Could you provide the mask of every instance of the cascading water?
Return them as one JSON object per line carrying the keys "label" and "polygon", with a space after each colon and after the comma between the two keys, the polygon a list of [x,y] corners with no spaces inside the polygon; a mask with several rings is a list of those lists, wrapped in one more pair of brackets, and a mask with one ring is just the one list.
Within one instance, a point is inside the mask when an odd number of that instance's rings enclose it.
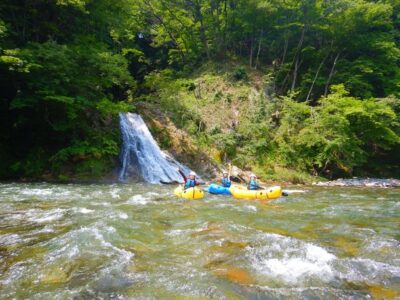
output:
{"label": "cascading water", "polygon": [[186,175],[190,172],[189,168],[183,165],[162,151],[157,144],[140,115],[133,113],[120,113],[120,125],[123,139],[123,143],[120,157],[122,165],[119,176],[119,181],[126,181],[129,179],[142,179],[147,182],[152,183],[183,183],[183,178],[176,169],[181,168]]}

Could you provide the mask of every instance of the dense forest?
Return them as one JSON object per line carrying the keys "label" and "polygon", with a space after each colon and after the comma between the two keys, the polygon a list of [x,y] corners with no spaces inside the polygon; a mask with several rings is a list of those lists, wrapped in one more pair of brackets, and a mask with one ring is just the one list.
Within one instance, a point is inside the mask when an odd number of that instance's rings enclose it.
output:
{"label": "dense forest", "polygon": [[[157,107],[191,137],[198,151],[207,152],[215,164],[231,162],[243,168],[252,168],[266,178],[274,178],[280,172],[288,176],[294,172],[328,177],[349,176],[400,176],[400,0],[284,0],[116,0],[2,0],[0,7],[0,179],[37,178],[64,180],[72,177],[93,178],[106,174],[116,167],[120,144],[118,112]],[[241,112],[237,118],[224,118],[233,108]],[[163,134],[161,145],[169,147],[168,135]],[[207,120],[210,115],[221,122]]]}

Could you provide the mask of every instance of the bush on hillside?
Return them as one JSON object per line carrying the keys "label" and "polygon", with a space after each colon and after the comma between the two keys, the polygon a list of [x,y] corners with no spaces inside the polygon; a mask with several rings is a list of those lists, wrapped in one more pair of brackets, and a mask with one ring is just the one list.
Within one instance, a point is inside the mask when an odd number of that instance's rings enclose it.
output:
{"label": "bush on hillside", "polygon": [[244,80],[245,80],[249,77],[248,76],[246,69],[244,67],[240,66],[240,67],[235,68],[232,73],[232,78],[237,81]]}

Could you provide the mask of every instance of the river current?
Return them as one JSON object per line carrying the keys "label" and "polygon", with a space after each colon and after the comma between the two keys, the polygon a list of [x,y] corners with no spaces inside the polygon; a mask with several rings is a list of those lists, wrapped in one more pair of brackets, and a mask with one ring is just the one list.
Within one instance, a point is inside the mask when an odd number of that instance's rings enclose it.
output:
{"label": "river current", "polygon": [[291,195],[266,204],[255,201],[239,201],[228,197],[208,195],[202,200],[190,201],[174,198],[171,186],[136,184],[74,184],[62,185],[43,183],[26,184],[20,183],[0,184],[0,299],[259,299],[364,299],[400,297],[400,189],[384,189],[337,187],[301,187],[306,192],[296,191],[299,187],[287,187]]}

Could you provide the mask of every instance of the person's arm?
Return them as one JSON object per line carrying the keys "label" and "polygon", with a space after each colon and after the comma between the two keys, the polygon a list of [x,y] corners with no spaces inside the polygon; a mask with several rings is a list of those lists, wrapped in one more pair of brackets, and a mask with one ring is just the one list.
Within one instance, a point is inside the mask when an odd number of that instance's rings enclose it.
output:
{"label": "person's arm", "polygon": [[198,186],[201,184],[196,180],[195,181],[195,185]]}
{"label": "person's arm", "polygon": [[262,186],[261,187],[257,181],[257,188],[260,190],[265,190],[266,188]]}
{"label": "person's arm", "polygon": [[181,169],[179,167],[178,171],[180,174],[184,179],[185,183],[187,182],[187,178]]}

